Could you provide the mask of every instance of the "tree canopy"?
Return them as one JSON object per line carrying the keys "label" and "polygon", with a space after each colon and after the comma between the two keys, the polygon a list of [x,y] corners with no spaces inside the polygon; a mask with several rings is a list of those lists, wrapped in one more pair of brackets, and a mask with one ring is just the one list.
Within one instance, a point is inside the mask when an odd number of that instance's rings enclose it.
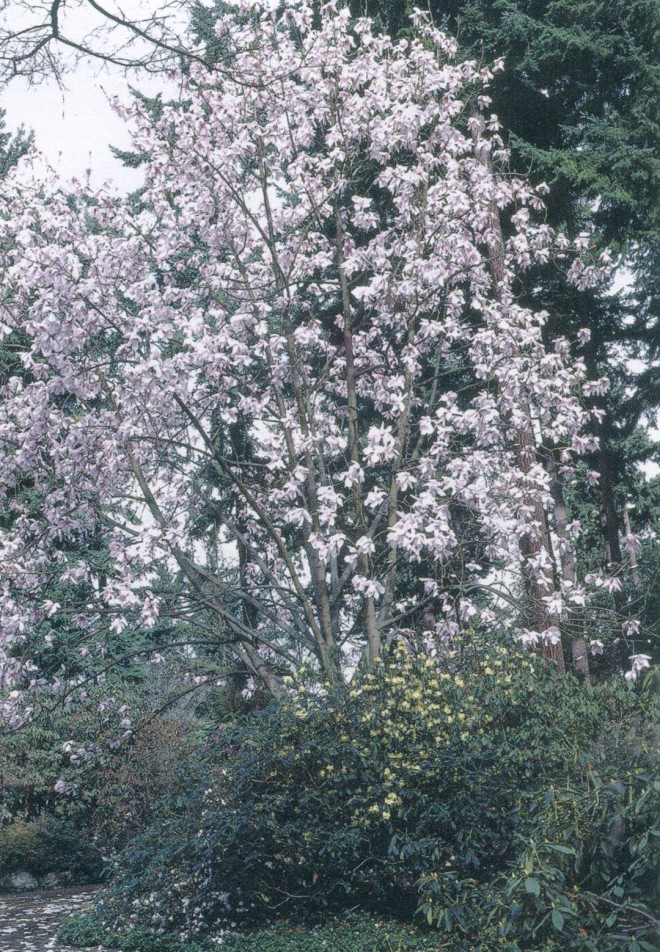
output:
{"label": "tree canopy", "polygon": [[[11,517],[3,528],[3,619],[5,644],[25,647],[25,658],[11,677],[40,679],[32,642],[41,622],[66,614],[86,640],[104,618],[117,635],[128,626],[151,627],[163,613],[195,628],[197,642],[224,646],[277,695],[282,675],[310,662],[331,682],[364,658],[371,665],[393,637],[408,637],[425,651],[437,651],[442,639],[473,623],[514,628],[527,640],[558,644],[561,615],[585,599],[576,579],[557,586],[544,523],[552,503],[548,474],[536,452],[544,445],[562,468],[593,446],[579,394],[586,369],[561,338],[544,345],[545,313],[521,305],[515,287],[524,270],[555,255],[580,288],[602,279],[604,268],[574,256],[566,239],[533,218],[542,201],[524,180],[501,173],[506,157],[485,89],[492,72],[455,58],[456,44],[416,14],[414,37],[396,43],[330,3],[315,18],[307,4],[293,4],[280,17],[260,7],[220,17],[214,30],[233,69],[220,77],[192,65],[182,77],[182,101],[155,111],[140,98],[125,112],[134,126],[134,149],[144,156],[145,186],[138,199],[8,180],[3,199],[8,232],[3,249],[2,323],[20,351],[21,371],[3,381],[1,487]],[[79,544],[101,532],[108,544],[80,560]],[[55,577],[68,588],[58,601],[45,590]],[[524,590],[528,609],[517,611]],[[30,493],[18,491],[29,475]]]}

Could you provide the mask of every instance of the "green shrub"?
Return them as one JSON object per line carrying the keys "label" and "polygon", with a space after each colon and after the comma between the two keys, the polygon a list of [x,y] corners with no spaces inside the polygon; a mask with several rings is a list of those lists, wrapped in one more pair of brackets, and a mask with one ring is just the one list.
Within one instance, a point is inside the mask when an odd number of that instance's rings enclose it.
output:
{"label": "green shrub", "polygon": [[101,945],[110,946],[123,952],[208,952],[210,945],[193,942],[182,942],[178,937],[171,935],[157,936],[142,929],[135,929],[124,933],[111,932],[95,914],[75,914],[64,922],[58,931],[59,940],[74,948],[97,948]]}
{"label": "green shrub", "polygon": [[163,798],[168,795],[185,801],[189,781],[187,762],[197,749],[192,728],[161,717],[149,721],[146,727],[139,730],[131,743],[124,746],[96,768],[93,779],[94,802],[90,815],[96,841],[108,853],[124,846],[129,839],[152,822]]}
{"label": "green shrub", "polygon": [[[184,799],[188,776],[177,768],[195,746],[193,716],[182,723],[176,719],[150,715],[147,725],[119,745],[117,740],[123,732],[119,701],[104,713],[101,702],[111,688],[106,684],[103,688],[90,686],[89,702],[66,706],[53,702],[52,710],[40,710],[35,718],[16,731],[0,724],[0,883],[14,872],[27,871],[38,877],[49,873],[67,873],[68,882],[80,883],[100,880],[104,860],[152,821],[162,796],[175,794]],[[137,724],[150,701],[133,689],[131,715]],[[55,784],[62,778],[72,787],[73,795],[58,793]],[[126,694],[126,686],[115,680],[113,688]],[[163,699],[158,694],[152,703]]]}
{"label": "green shrub", "polygon": [[220,947],[224,952],[439,952],[443,945],[437,935],[394,921],[381,921],[374,917],[363,915],[348,915],[320,925],[307,927],[286,922],[268,928],[225,936]]}
{"label": "green shrub", "polygon": [[48,858],[44,842],[39,840],[36,822],[25,822],[17,821],[10,825],[0,828],[0,876],[20,870],[31,872],[41,869]]}
{"label": "green shrub", "polygon": [[90,948],[104,944],[109,939],[109,934],[100,921],[92,914],[75,914],[66,919],[58,931],[58,937],[62,942],[75,948]]}
{"label": "green shrub", "polygon": [[70,872],[75,882],[96,881],[101,873],[102,863],[100,854],[71,821],[54,817],[45,816],[35,821],[17,821],[0,828],[0,877],[19,871],[26,871],[36,876],[53,873]]}
{"label": "green shrub", "polygon": [[[623,949],[656,950],[660,945],[660,921],[656,915],[660,905],[660,781],[657,768],[658,732],[643,728],[633,732],[629,729],[609,732],[606,745],[581,758],[580,769],[572,779],[529,804],[533,836],[521,847],[520,858],[507,884],[506,901],[520,912],[515,922],[509,915],[507,932],[518,936],[531,947],[542,938],[561,938],[573,948],[613,952]],[[648,751],[655,751],[656,762]]]}
{"label": "green shrub", "polygon": [[[634,702],[625,718],[615,717],[604,723],[600,739],[579,752],[551,782],[520,789],[520,811],[526,822],[519,824],[507,874],[503,873],[484,886],[462,882],[434,872],[423,877],[420,887],[428,920],[447,927],[452,916],[470,922],[480,949],[566,949],[618,952],[624,949],[651,952],[660,946],[660,920],[656,917],[660,902],[660,790],[658,728],[650,698],[645,699],[642,712]],[[618,685],[609,685],[584,694],[600,701],[605,716],[607,701],[620,694]]]}
{"label": "green shrub", "polygon": [[[195,936],[211,923],[242,922],[300,914],[308,917],[351,906],[410,917],[417,911],[471,949],[552,948],[559,918],[551,908],[536,907],[523,877],[524,903],[519,902],[516,870],[525,862],[531,836],[556,837],[557,830],[541,832],[553,810],[553,791],[565,790],[582,810],[589,757],[605,756],[604,776],[611,750],[596,745],[601,734],[634,730],[646,705],[639,691],[622,681],[585,689],[570,677],[555,680],[532,654],[475,643],[437,663],[418,661],[400,652],[375,672],[356,679],[349,689],[329,697],[299,689],[289,700],[216,734],[200,757],[187,768],[189,785],[198,780],[185,801],[171,797],[160,804],[160,822],[133,840],[120,859],[113,888],[103,906],[108,921],[130,908],[136,924]],[[576,825],[570,845],[598,867],[597,837],[607,825],[595,811],[592,833]],[[652,875],[650,866],[635,886],[639,903]],[[622,749],[622,764],[632,764],[632,753]]]}
{"label": "green shrub", "polygon": [[[118,735],[117,718],[107,723],[95,704],[74,704],[69,707],[56,704],[56,698],[51,698],[54,708],[39,711],[36,718],[15,731],[0,723],[0,823],[15,820],[37,820],[45,815],[56,817],[67,817],[79,825],[87,823],[96,799],[95,778],[102,755],[110,751],[107,741],[116,741]],[[62,796],[55,792],[55,783],[62,778],[75,783],[81,780],[76,798]],[[95,757],[80,756],[78,751],[92,749]],[[104,696],[97,687],[97,698]],[[73,752],[76,763],[70,762]]]}

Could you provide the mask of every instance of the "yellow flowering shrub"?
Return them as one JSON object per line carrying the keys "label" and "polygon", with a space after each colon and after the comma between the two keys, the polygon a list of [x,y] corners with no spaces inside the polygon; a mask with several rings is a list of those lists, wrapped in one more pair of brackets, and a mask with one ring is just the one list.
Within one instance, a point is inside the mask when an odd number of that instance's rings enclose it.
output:
{"label": "yellow flowering shrub", "polygon": [[[278,707],[246,725],[233,766],[242,778],[239,810],[250,848],[242,853],[241,880],[253,896],[252,881],[259,883],[259,903],[266,909],[290,908],[304,895],[306,905],[321,907],[351,903],[412,914],[419,904],[418,881],[431,870],[452,870],[459,878],[483,880],[502,868],[518,828],[521,781],[531,772],[536,778],[561,760],[549,738],[555,727],[548,715],[548,696],[566,691],[578,693],[574,681],[561,686],[534,655],[513,646],[473,644],[435,661],[414,657],[396,646],[376,670],[357,673],[348,687],[329,696],[291,682],[291,695]],[[564,718],[562,744],[593,728],[578,705],[574,718]],[[514,735],[525,737],[524,751],[509,741]]]}
{"label": "yellow flowering shrub", "polygon": [[[535,655],[499,644],[485,644],[475,639],[435,661],[411,656],[406,650],[394,648],[375,671],[358,671],[350,684],[329,694],[313,686],[291,684],[285,700],[221,731],[207,748],[208,776],[196,799],[185,804],[191,820],[130,854],[118,911],[134,900],[132,890],[152,888],[147,902],[154,903],[172,874],[161,866],[172,861],[182,899],[178,914],[167,904],[163,920],[185,928],[190,909],[201,909],[204,916],[227,914],[233,921],[301,912],[308,916],[331,908],[358,907],[412,917],[418,911],[435,925],[469,935],[490,916],[497,916],[495,930],[506,929],[514,902],[507,903],[508,878],[528,849],[538,807],[553,789],[564,789],[604,728],[604,715],[616,722],[634,707],[634,688],[622,682],[616,687],[583,688],[571,677],[556,679]],[[144,854],[151,856],[145,871]]]}

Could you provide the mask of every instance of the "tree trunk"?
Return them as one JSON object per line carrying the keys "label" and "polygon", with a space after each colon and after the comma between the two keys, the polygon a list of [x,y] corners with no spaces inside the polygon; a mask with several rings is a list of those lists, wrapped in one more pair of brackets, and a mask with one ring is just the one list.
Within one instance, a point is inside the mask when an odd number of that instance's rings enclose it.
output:
{"label": "tree trunk", "polygon": [[[555,529],[559,544],[559,556],[563,580],[574,586],[577,582],[577,569],[574,553],[568,537],[568,518],[561,480],[552,451],[548,451],[544,459],[546,470],[550,478],[550,489],[553,500]],[[574,609],[572,630],[569,630],[571,653],[574,673],[586,683],[591,682],[588,651],[584,631],[584,620],[582,610]]]}
{"label": "tree trunk", "polygon": [[[491,228],[494,240],[489,250],[489,266],[495,300],[501,301],[504,275],[505,251],[499,211],[492,202],[489,211]],[[529,572],[523,572],[528,610],[533,628],[542,633],[552,627],[552,620],[545,611],[543,599],[551,593],[551,588]],[[534,511],[539,528],[538,537],[530,531],[521,544],[521,551],[524,559],[534,558],[544,552],[550,562],[553,562],[544,541],[548,535],[546,514],[541,504],[530,497],[529,502]],[[536,446],[530,419],[529,425],[517,430],[514,440],[516,459],[523,472],[529,472],[536,458]],[[556,665],[557,674],[565,674],[566,668],[562,644],[545,643],[542,647],[543,656]],[[489,151],[479,149],[479,139],[485,127],[482,118],[473,126],[473,138],[477,157],[484,166],[491,168]]]}
{"label": "tree trunk", "polygon": [[[598,468],[600,475],[601,503],[600,508],[600,518],[606,556],[606,564],[607,574],[612,578],[622,579],[623,558],[620,540],[620,531],[621,527],[614,496],[614,482],[611,459],[602,442],[598,458]],[[624,612],[624,592],[615,590],[612,592],[617,616],[621,618]]]}
{"label": "tree trunk", "polygon": [[[638,565],[636,553],[633,545],[628,545],[627,548],[629,556],[633,586],[638,590],[641,588],[641,581],[638,569]],[[626,538],[632,536],[632,529],[628,512],[624,506],[623,513],[623,521],[626,534]]]}

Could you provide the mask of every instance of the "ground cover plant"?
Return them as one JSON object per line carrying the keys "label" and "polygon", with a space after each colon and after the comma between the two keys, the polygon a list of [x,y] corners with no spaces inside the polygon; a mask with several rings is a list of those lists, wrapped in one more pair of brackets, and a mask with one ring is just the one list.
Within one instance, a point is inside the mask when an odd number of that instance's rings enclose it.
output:
{"label": "ground cover plant", "polygon": [[231,930],[219,936],[220,941],[189,942],[173,937],[155,937],[152,932],[138,930],[126,933],[109,932],[95,916],[73,916],[60,930],[60,939],[75,948],[95,947],[104,942],[125,952],[209,952],[220,947],[230,952],[315,952],[321,950],[345,952],[434,952],[439,948],[437,936],[412,925],[367,915],[354,913],[331,919],[322,925],[311,923],[306,926],[296,923],[283,922],[240,932]]}

